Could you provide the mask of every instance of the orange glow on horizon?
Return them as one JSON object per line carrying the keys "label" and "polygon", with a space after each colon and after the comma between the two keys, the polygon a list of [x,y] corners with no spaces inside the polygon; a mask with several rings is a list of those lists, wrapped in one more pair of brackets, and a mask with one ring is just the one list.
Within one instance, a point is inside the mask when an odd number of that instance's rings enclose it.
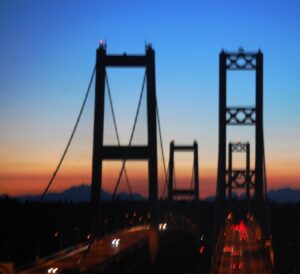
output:
{"label": "orange glow on horizon", "polygon": [[[57,162],[52,159],[56,158],[50,153],[51,157],[41,160],[35,159],[27,162],[24,160],[19,162],[13,158],[17,155],[10,155],[5,162],[3,156],[0,159],[0,194],[7,194],[13,196],[30,194],[35,195],[42,193],[51,177]],[[80,160],[69,159],[62,166],[50,190],[53,192],[60,192],[72,186],[83,184],[90,184],[91,178],[91,159],[87,157],[88,160]],[[284,162],[278,157],[267,162],[267,168],[268,190],[276,189],[286,187],[295,188],[299,188],[300,184],[300,176],[298,172],[299,163],[292,158],[293,162],[288,161]],[[146,197],[148,196],[147,174],[148,170],[147,162],[127,161],[126,168],[132,187],[132,191],[141,194]],[[209,196],[215,195],[217,170],[215,161],[199,163],[200,198],[203,199]],[[176,169],[175,171],[176,175],[177,186],[181,188],[190,188],[191,184],[192,168],[192,159],[191,155],[184,155],[175,159]],[[112,192],[120,171],[122,165],[122,161],[105,161],[103,164],[103,190]],[[161,162],[158,167],[159,187],[159,193],[161,193],[164,186],[165,178]],[[119,193],[123,191],[128,192],[128,188],[123,175],[120,185]]]}
{"label": "orange glow on horizon", "polygon": [[[1,186],[0,194],[7,194],[12,196],[27,195],[38,195],[43,191],[51,176],[50,174],[22,174],[18,173],[17,175],[6,173],[4,174],[0,174]],[[51,192],[60,192],[72,186],[83,184],[90,184],[90,173],[81,174],[79,173],[74,173],[72,174],[58,175],[50,189]],[[275,172],[269,171],[270,175],[268,177],[268,190],[276,189],[286,187],[295,188],[299,188],[299,179],[296,175],[284,174],[279,174],[279,172],[273,171]],[[200,173],[200,198],[202,199],[215,194],[216,180],[216,174],[202,175]],[[148,196],[147,174],[139,174],[134,176],[134,180],[131,179],[132,191],[141,194],[146,197]],[[103,177],[103,189],[106,191],[112,192],[117,178],[116,174],[112,174],[112,173]],[[176,180],[178,180],[177,187],[181,187],[185,188],[185,186],[184,182],[188,182],[186,188],[189,188],[191,184],[191,177],[181,173]],[[120,192],[124,191],[128,191],[124,177],[122,177],[120,185]],[[159,177],[159,193],[161,193],[163,188],[164,178],[162,172]]]}

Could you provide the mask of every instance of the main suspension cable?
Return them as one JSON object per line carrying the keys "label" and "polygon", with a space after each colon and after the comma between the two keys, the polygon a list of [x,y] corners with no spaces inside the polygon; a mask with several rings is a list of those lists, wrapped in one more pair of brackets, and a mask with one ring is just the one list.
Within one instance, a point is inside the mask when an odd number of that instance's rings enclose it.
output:
{"label": "main suspension cable", "polygon": [[56,176],[63,162],[66,155],[71,144],[76,131],[83,112],[90,90],[93,80],[96,69],[96,66],[94,66],[94,67],[86,93],[78,116],[74,126],[71,134],[68,141],[65,149],[55,170],[43,193],[38,202],[40,204],[43,200]]}
{"label": "main suspension cable", "polygon": [[[32,220],[36,215],[42,204],[43,200],[51,186],[56,177],[57,173],[58,173],[66,155],[71,144],[76,131],[82,115],[84,108],[86,104],[87,100],[96,70],[96,66],[94,66],[92,73],[84,99],[77,118],[74,126],[66,146],[56,167],[49,181],[44,190],[31,214],[20,226],[23,230],[29,225]],[[9,245],[9,243],[6,244],[1,250],[1,252],[5,251]]]}

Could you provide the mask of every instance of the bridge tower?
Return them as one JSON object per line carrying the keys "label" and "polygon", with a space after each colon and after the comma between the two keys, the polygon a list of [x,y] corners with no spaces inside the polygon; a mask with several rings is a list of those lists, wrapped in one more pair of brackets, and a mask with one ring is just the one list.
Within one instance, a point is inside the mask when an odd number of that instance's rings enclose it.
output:
{"label": "bridge tower", "polygon": [[[216,218],[215,222],[216,230],[220,229],[223,225],[226,212],[226,154],[226,130],[227,126],[255,126],[255,170],[254,197],[256,204],[257,212],[257,216],[264,229],[266,226],[262,212],[264,212],[264,191],[265,187],[264,164],[264,151],[263,128],[263,55],[261,51],[255,52],[245,52],[241,49],[237,52],[228,52],[222,51],[219,56],[219,143],[218,166],[217,182],[216,201]],[[242,70],[254,70],[256,73],[256,93],[255,106],[227,106],[227,70],[231,70],[235,71]],[[215,231],[215,235],[218,235],[218,231]]]}
{"label": "bridge tower", "polygon": [[[96,59],[96,73],[95,96],[94,124],[93,143],[92,174],[91,204],[92,208],[92,230],[94,237],[98,236],[101,228],[100,224],[101,204],[102,174],[102,165],[104,160],[123,160],[127,159],[134,160],[148,160],[148,171],[149,193],[151,219],[150,221],[152,230],[157,232],[158,220],[158,207],[157,203],[158,199],[157,149],[156,98],[155,73],[155,53],[151,46],[147,44],[145,55],[107,55],[105,44],[101,44],[97,50]],[[141,67],[146,69],[147,107],[147,145],[141,146],[109,146],[103,144],[105,88],[106,70],[107,67]]]}
{"label": "bridge tower", "polygon": [[[174,141],[173,140],[170,144],[169,168],[168,181],[168,199],[169,201],[173,201],[175,197],[193,197],[194,201],[199,201],[199,183],[198,160],[198,145],[196,141],[195,140],[192,146],[182,145],[175,145]],[[174,155],[175,151],[192,151],[194,155],[193,168],[193,182],[192,184],[193,188],[191,189],[174,189]]]}
{"label": "bridge tower", "polygon": [[[226,187],[228,191],[227,193],[227,197],[229,201],[232,199],[232,189],[246,189],[246,199],[249,204],[250,200],[250,191],[254,186],[253,179],[255,175],[255,170],[250,170],[250,144],[248,143],[234,142],[230,142],[228,146],[228,166],[227,175],[228,181],[227,179]],[[233,169],[233,153],[246,153],[246,162],[245,169]]]}
{"label": "bridge tower", "polygon": [[[200,226],[199,203],[199,182],[198,159],[198,145],[196,141],[194,141],[193,145],[175,145],[174,140],[170,144],[169,168],[168,179],[168,199],[170,206],[175,199],[176,198],[191,198],[193,201],[193,208],[191,208],[191,213],[194,217],[194,220],[199,230]],[[184,188],[186,189],[181,189],[175,188],[174,179],[174,156],[175,152],[187,152],[192,152],[194,157],[193,161],[193,165],[192,184],[190,189]]]}

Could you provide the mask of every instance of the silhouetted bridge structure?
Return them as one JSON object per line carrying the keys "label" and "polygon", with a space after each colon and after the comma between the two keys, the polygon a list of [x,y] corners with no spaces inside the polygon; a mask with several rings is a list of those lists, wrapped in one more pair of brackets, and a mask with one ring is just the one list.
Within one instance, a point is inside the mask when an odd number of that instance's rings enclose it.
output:
{"label": "silhouetted bridge structure", "polygon": [[[151,45],[146,45],[146,55],[107,55],[105,44],[101,44],[97,52],[97,59],[94,73],[96,81],[95,94],[91,204],[92,216],[92,235],[91,240],[39,260],[27,267],[20,268],[17,273],[133,273],[142,269],[155,273],[156,269],[153,265],[161,248],[171,242],[189,239],[193,248],[201,255],[206,252],[201,227],[201,212],[199,208],[198,146],[196,141],[191,145],[181,145],[171,141],[168,171],[165,166],[165,181],[167,192],[168,212],[159,215],[157,141],[158,132],[162,146],[162,138],[157,106],[155,76],[155,55]],[[266,192],[266,178],[263,127],[263,56],[261,52],[246,52],[240,50],[236,52],[220,52],[219,123],[219,151],[214,233],[211,248],[212,252],[211,273],[229,273],[237,271],[244,273],[272,273],[272,249]],[[101,198],[103,161],[118,160],[123,163],[113,196],[115,195],[121,176],[126,173],[126,160],[147,161],[148,167],[149,211],[149,224],[125,229],[112,234],[102,235],[101,212]],[[147,143],[143,145],[132,145],[132,139],[135,128],[135,123],[128,146],[121,145],[119,139],[117,145],[105,145],[103,141],[104,127],[104,103],[107,89],[110,102],[111,98],[106,72],[107,67],[140,67],[146,69],[140,99],[146,86],[147,118]],[[226,70],[254,70],[256,74],[256,106],[228,106],[226,98]],[[194,156],[191,188],[177,189],[174,182],[174,153],[190,151]],[[232,142],[227,143],[226,134],[226,126],[255,126],[255,169],[250,169],[250,143]],[[176,203],[188,197],[189,218],[169,213],[176,212]],[[237,169],[233,168],[232,153],[246,153],[246,169]],[[240,204],[232,199],[233,189],[245,190],[246,200]],[[234,220],[234,212],[238,206],[244,206],[248,215],[240,216],[243,221],[238,224]],[[188,270],[194,273],[204,273],[201,267],[196,266]],[[114,119],[114,126],[118,137],[117,127]],[[140,100],[135,120],[139,112]]]}

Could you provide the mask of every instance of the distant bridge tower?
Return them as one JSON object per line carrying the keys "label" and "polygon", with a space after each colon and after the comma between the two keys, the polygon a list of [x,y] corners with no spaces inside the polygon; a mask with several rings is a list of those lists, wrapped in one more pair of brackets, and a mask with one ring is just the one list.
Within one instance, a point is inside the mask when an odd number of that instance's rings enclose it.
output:
{"label": "distant bridge tower", "polygon": [[[218,170],[217,180],[216,203],[216,220],[215,224],[217,229],[221,228],[224,222],[226,211],[226,146],[227,142],[226,137],[226,131],[227,125],[238,126],[255,126],[255,190],[254,194],[257,207],[257,215],[262,225],[264,218],[260,212],[263,212],[264,202],[264,190],[265,186],[264,171],[264,151],[263,128],[263,55],[261,51],[255,52],[245,52],[242,49],[237,52],[229,52],[221,51],[219,58],[219,143]],[[237,106],[227,106],[227,70],[255,70],[256,74],[256,101],[255,106],[249,106],[245,107]]]}
{"label": "distant bridge tower", "polygon": [[[151,220],[150,220],[153,231],[157,231],[158,221],[157,203],[158,199],[158,185],[157,162],[157,146],[156,101],[155,72],[155,53],[151,46],[146,46],[146,55],[107,55],[105,45],[101,44],[97,51],[96,72],[95,99],[94,126],[93,141],[92,176],[92,189],[91,194],[92,216],[92,230],[95,237],[100,233],[100,224],[102,177],[102,164],[104,160],[123,160],[127,159],[134,160],[148,160],[148,171],[149,193]],[[147,123],[148,143],[144,146],[109,146],[103,144],[104,123],[105,81],[107,67],[143,67],[146,69],[147,105]]]}
{"label": "distant bridge tower", "polygon": [[[190,205],[194,205],[190,209],[194,219],[195,224],[196,224],[199,230],[200,226],[200,222],[199,203],[199,181],[198,158],[198,145],[196,141],[194,141],[193,145],[175,145],[174,140],[170,144],[169,168],[168,181],[168,200],[171,207],[172,207],[173,201],[177,198],[182,198],[184,199],[189,198],[194,202]],[[186,188],[181,188],[175,187],[174,181],[174,156],[175,152],[192,152],[194,157],[193,158],[193,166],[191,187],[190,189]]]}
{"label": "distant bridge tower", "polygon": [[[250,170],[250,144],[248,143],[234,142],[230,142],[228,146],[229,150],[228,157],[228,165],[227,176],[228,180],[226,186],[228,190],[228,200],[232,200],[232,189],[246,189],[246,199],[249,203],[250,199],[250,191],[254,184],[253,179],[255,175],[255,170]],[[245,169],[233,169],[233,153],[246,153],[246,158]]]}
{"label": "distant bridge tower", "polygon": [[[169,201],[173,201],[175,197],[190,197],[197,201],[199,200],[199,182],[198,159],[198,145],[196,141],[195,140],[192,146],[182,145],[175,145],[173,140],[170,144],[169,170],[168,179],[168,199]],[[192,189],[180,189],[174,188],[174,155],[175,151],[189,151],[193,152],[194,156],[193,165],[193,176]]]}

